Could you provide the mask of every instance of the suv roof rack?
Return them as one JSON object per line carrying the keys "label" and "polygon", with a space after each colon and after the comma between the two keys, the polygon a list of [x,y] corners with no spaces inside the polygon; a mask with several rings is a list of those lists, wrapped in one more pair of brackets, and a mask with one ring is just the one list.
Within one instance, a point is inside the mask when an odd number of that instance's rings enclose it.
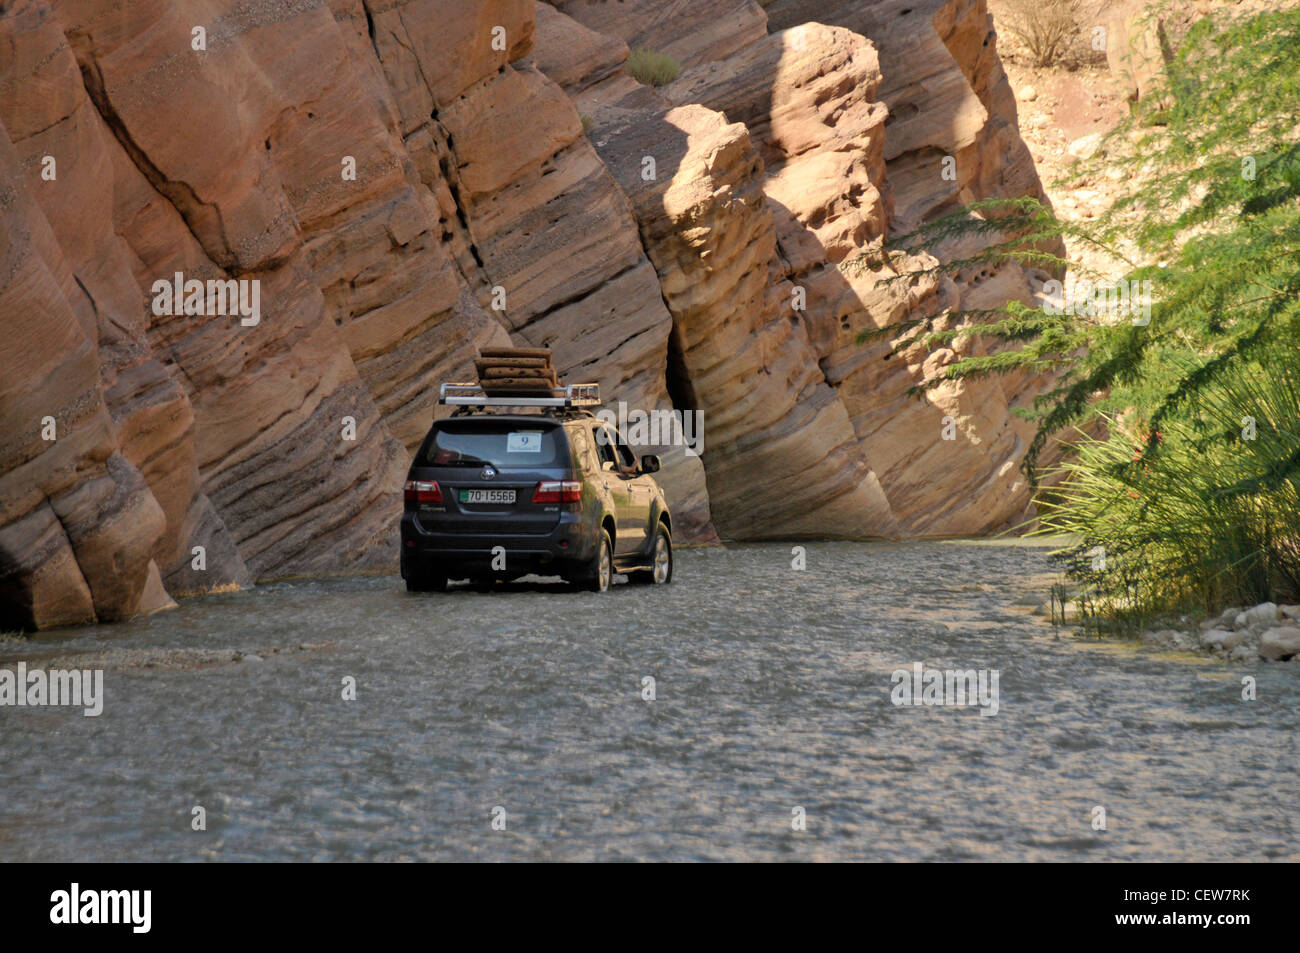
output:
{"label": "suv roof rack", "polygon": [[544,388],[529,392],[487,394],[479,383],[463,383],[443,382],[440,387],[439,403],[467,408],[512,407],[539,407],[571,409],[599,406],[600,402],[597,384],[573,384],[555,388]]}

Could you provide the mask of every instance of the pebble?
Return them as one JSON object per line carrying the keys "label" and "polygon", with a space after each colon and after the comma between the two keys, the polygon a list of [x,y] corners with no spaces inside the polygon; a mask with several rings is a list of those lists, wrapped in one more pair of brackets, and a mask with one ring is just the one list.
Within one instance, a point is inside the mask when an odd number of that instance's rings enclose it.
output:
{"label": "pebble", "polygon": [[1082,137],[1071,142],[1068,147],[1069,154],[1077,159],[1085,160],[1093,157],[1099,149],[1103,138],[1101,134],[1093,133]]}
{"label": "pebble", "polygon": [[[1148,647],[1164,650],[1197,650],[1233,661],[1246,661],[1260,658],[1270,660],[1300,659],[1300,606],[1279,606],[1272,602],[1265,602],[1252,607],[1231,607],[1223,610],[1219,615],[1200,622],[1191,631],[1183,632],[1171,629],[1145,631],[1141,637],[1142,643]],[[1183,618],[1184,624],[1190,625],[1192,620]],[[1279,620],[1295,624],[1278,624]]]}

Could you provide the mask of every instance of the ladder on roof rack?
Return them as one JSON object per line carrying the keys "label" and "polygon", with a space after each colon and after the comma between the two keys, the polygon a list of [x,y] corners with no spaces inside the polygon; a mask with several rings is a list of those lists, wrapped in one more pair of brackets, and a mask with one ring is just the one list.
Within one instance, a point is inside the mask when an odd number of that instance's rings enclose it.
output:
{"label": "ladder on roof rack", "polygon": [[443,382],[440,387],[439,404],[467,407],[539,407],[578,408],[599,406],[600,402],[597,384],[573,384],[555,388],[545,388],[529,393],[487,395],[479,383],[461,383]]}

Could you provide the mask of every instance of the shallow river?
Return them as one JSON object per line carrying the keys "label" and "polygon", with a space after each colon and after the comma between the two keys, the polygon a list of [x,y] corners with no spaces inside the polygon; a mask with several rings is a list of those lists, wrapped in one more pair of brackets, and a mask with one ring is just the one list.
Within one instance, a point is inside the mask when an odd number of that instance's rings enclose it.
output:
{"label": "shallow river", "polygon": [[[1300,709],[1300,663],[1235,664],[1078,639],[1027,611],[1044,600],[1052,577],[1043,547],[969,543],[807,544],[807,570],[792,571],[789,544],[678,552],[677,579],[667,589],[619,585],[604,596],[539,585],[409,596],[395,576],[285,583],[187,601],[177,610],[134,622],[0,642],[0,668],[39,658],[59,667],[104,667],[105,703],[99,718],[64,708],[0,708],[0,860],[593,859],[1300,860],[1297,713]],[[894,706],[892,671],[928,667],[998,671],[1000,695],[996,716],[975,708]],[[1241,700],[1245,675],[1257,678],[1257,701]],[[195,805],[206,811],[206,831],[191,830]],[[1105,808],[1106,831],[1093,830],[1096,807]],[[356,679],[355,700],[343,700],[345,678]],[[642,698],[646,676],[654,678],[654,701]],[[806,830],[791,829],[801,807]]]}

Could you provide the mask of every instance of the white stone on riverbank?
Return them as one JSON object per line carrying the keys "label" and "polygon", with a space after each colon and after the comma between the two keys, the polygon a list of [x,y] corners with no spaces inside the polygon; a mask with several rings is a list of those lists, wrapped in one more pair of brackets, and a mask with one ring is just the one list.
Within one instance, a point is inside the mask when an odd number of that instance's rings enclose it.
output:
{"label": "white stone on riverbank", "polygon": [[1234,661],[1247,661],[1257,658],[1276,661],[1300,658],[1300,625],[1284,623],[1300,622],[1300,606],[1265,602],[1252,607],[1229,607],[1217,616],[1201,621],[1193,631],[1185,632],[1173,629],[1146,631],[1141,636],[1143,644],[1153,648],[1177,651],[1195,651]]}
{"label": "white stone on riverbank", "polygon": [[[1184,616],[1177,620],[1179,627],[1142,631],[1140,640],[1144,646],[1161,651],[1193,652],[1231,661],[1248,661],[1259,659],[1274,661],[1300,660],[1300,605],[1279,605],[1272,602],[1265,602],[1254,606],[1225,608],[1219,614],[1197,622],[1193,616]],[[1034,614],[1052,618],[1055,624],[1078,624],[1082,618],[1079,605],[1073,599],[1063,604],[1054,600],[1040,604],[1033,610]]]}
{"label": "white stone on riverbank", "polygon": [[1229,651],[1237,647],[1241,642],[1241,633],[1216,627],[1204,632],[1201,637],[1201,645],[1207,649]]}
{"label": "white stone on riverbank", "polygon": [[1260,657],[1271,660],[1283,660],[1293,658],[1300,653],[1300,628],[1293,626],[1281,626],[1268,629],[1262,634],[1259,647],[1259,653]]}
{"label": "white stone on riverbank", "polygon": [[1270,602],[1265,602],[1246,610],[1242,614],[1245,618],[1245,626],[1251,628],[1268,623],[1276,622],[1281,616],[1277,604]]}
{"label": "white stone on riverbank", "polygon": [[1143,632],[1141,639],[1143,644],[1153,648],[1180,651],[1191,650],[1195,648],[1195,643],[1189,634],[1170,629]]}

